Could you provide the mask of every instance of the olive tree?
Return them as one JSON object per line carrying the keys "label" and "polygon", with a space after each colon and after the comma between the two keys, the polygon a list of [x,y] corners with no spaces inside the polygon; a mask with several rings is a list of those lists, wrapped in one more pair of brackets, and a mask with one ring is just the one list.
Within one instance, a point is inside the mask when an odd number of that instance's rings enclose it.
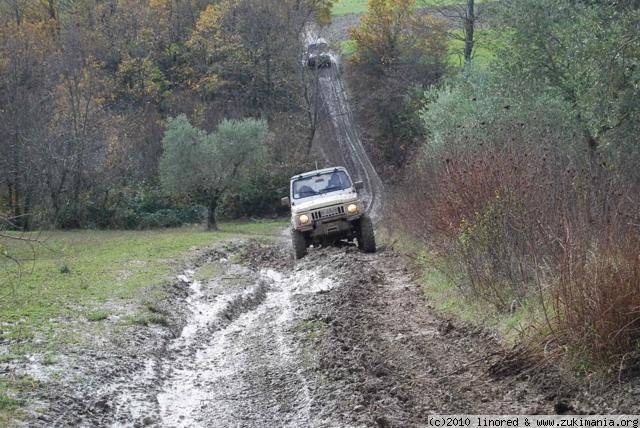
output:
{"label": "olive tree", "polygon": [[168,121],[163,141],[163,153],[160,163],[160,174],[162,187],[172,195],[187,196],[194,202],[207,206],[207,230],[217,230],[216,211],[220,199],[246,177],[259,168],[265,157],[265,141],[267,133],[267,125],[265,121],[252,119],[222,121],[214,133],[209,134],[191,125],[186,116],[182,115]]}

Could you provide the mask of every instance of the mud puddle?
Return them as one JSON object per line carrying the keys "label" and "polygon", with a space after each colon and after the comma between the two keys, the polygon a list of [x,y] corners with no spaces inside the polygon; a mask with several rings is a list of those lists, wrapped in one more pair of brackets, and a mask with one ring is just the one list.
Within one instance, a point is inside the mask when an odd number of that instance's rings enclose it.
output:
{"label": "mud puddle", "polygon": [[[310,410],[315,379],[309,375],[304,354],[306,350],[294,334],[309,295],[327,292],[340,284],[320,269],[299,266],[288,270],[272,268],[273,260],[246,267],[223,259],[208,262],[207,267],[214,267],[215,276],[201,279],[198,270],[189,269],[179,276],[180,281],[189,285],[189,295],[186,300],[190,311],[179,336],[168,345],[165,352],[148,361],[145,370],[131,382],[128,389],[119,392],[115,412],[117,421],[112,426],[151,425],[178,427],[209,426],[266,425],[295,426],[320,424]],[[278,257],[287,256],[276,251]]]}

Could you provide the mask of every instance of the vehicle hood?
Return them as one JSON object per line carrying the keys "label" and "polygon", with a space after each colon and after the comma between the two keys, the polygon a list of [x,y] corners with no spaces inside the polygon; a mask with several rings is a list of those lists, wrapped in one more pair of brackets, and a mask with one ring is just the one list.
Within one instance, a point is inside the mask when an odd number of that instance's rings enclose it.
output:
{"label": "vehicle hood", "polygon": [[291,209],[293,213],[300,213],[338,204],[344,204],[356,201],[358,198],[357,192],[351,189],[341,191],[333,192],[326,194],[313,196],[298,200],[293,200],[294,205],[292,205]]}

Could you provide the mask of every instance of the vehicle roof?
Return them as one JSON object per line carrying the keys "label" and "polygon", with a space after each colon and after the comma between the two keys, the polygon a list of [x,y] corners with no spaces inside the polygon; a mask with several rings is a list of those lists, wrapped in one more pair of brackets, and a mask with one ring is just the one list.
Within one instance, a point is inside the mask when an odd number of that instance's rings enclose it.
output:
{"label": "vehicle roof", "polygon": [[328,45],[328,42],[323,38],[319,38],[315,40],[311,40],[308,44],[309,47],[320,45]]}
{"label": "vehicle roof", "polygon": [[331,167],[327,168],[310,171],[296,175],[292,177],[291,176],[291,180],[299,179],[309,177],[311,176],[323,174],[336,171],[343,171],[348,173],[345,167]]}

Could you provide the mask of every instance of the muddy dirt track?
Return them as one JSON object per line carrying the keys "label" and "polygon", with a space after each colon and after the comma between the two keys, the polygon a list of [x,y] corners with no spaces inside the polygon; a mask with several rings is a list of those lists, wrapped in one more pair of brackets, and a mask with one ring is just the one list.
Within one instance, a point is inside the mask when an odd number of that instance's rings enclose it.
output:
{"label": "muddy dirt track", "polygon": [[[172,318],[171,326],[139,326],[118,337],[104,337],[97,348],[78,350],[68,356],[69,375],[54,382],[39,399],[46,409],[31,426],[160,426],[165,427],[226,426],[420,426],[429,414],[476,413],[490,414],[551,413],[557,410],[578,410],[564,388],[549,382],[533,381],[524,364],[505,360],[505,353],[487,333],[435,316],[397,254],[389,250],[372,255],[359,253],[353,247],[312,249],[308,257],[294,265],[290,260],[287,241],[273,244],[231,243],[201,251],[197,259],[176,278],[171,297],[163,310]],[[620,410],[604,406],[599,411]]]}
{"label": "muddy dirt track", "polygon": [[361,180],[365,183],[364,197],[367,202],[367,209],[374,218],[379,216],[382,206],[384,188],[383,183],[372,164],[361,140],[349,101],[349,95],[341,75],[339,64],[335,63],[332,67],[320,70],[319,79],[320,94],[322,99],[322,108],[321,115],[323,119],[321,128],[314,142],[314,148],[322,154],[328,165],[338,165],[345,166],[356,180]]}
{"label": "muddy dirt track", "polygon": [[632,393],[598,397],[598,391],[571,386],[549,371],[532,370],[526,360],[514,358],[484,331],[438,316],[421,295],[399,255],[383,248],[378,254],[362,254],[352,247],[311,249],[309,256],[294,264],[289,255],[288,243],[229,242],[200,252],[176,278],[163,311],[172,321],[166,326],[136,326],[117,335],[97,338],[96,347],[71,350],[65,358],[66,376],[50,382],[48,389],[37,397],[42,409],[29,426],[158,426],[162,427],[365,426],[422,426],[429,414],[533,414],[562,412],[633,413],[638,409]]}
{"label": "muddy dirt track", "polygon": [[[516,384],[466,374],[449,377],[445,375],[486,349],[485,339],[466,332],[459,334],[430,316],[418,297],[418,290],[408,282],[391,254],[363,255],[349,248],[312,251],[310,257],[295,265],[289,265],[285,242],[267,248],[256,244],[206,251],[193,266],[177,277],[177,299],[185,303],[173,316],[182,326],[176,338],[167,337],[159,347],[141,337],[112,362],[111,373],[87,373],[92,382],[79,386],[87,391],[68,391],[70,399],[60,401],[59,417],[47,422],[64,425],[258,426],[401,425],[420,423],[429,412],[487,410],[513,413],[531,410],[532,396]],[[195,279],[204,268],[216,274],[210,278]],[[246,263],[232,263],[233,256],[240,256]]]}

